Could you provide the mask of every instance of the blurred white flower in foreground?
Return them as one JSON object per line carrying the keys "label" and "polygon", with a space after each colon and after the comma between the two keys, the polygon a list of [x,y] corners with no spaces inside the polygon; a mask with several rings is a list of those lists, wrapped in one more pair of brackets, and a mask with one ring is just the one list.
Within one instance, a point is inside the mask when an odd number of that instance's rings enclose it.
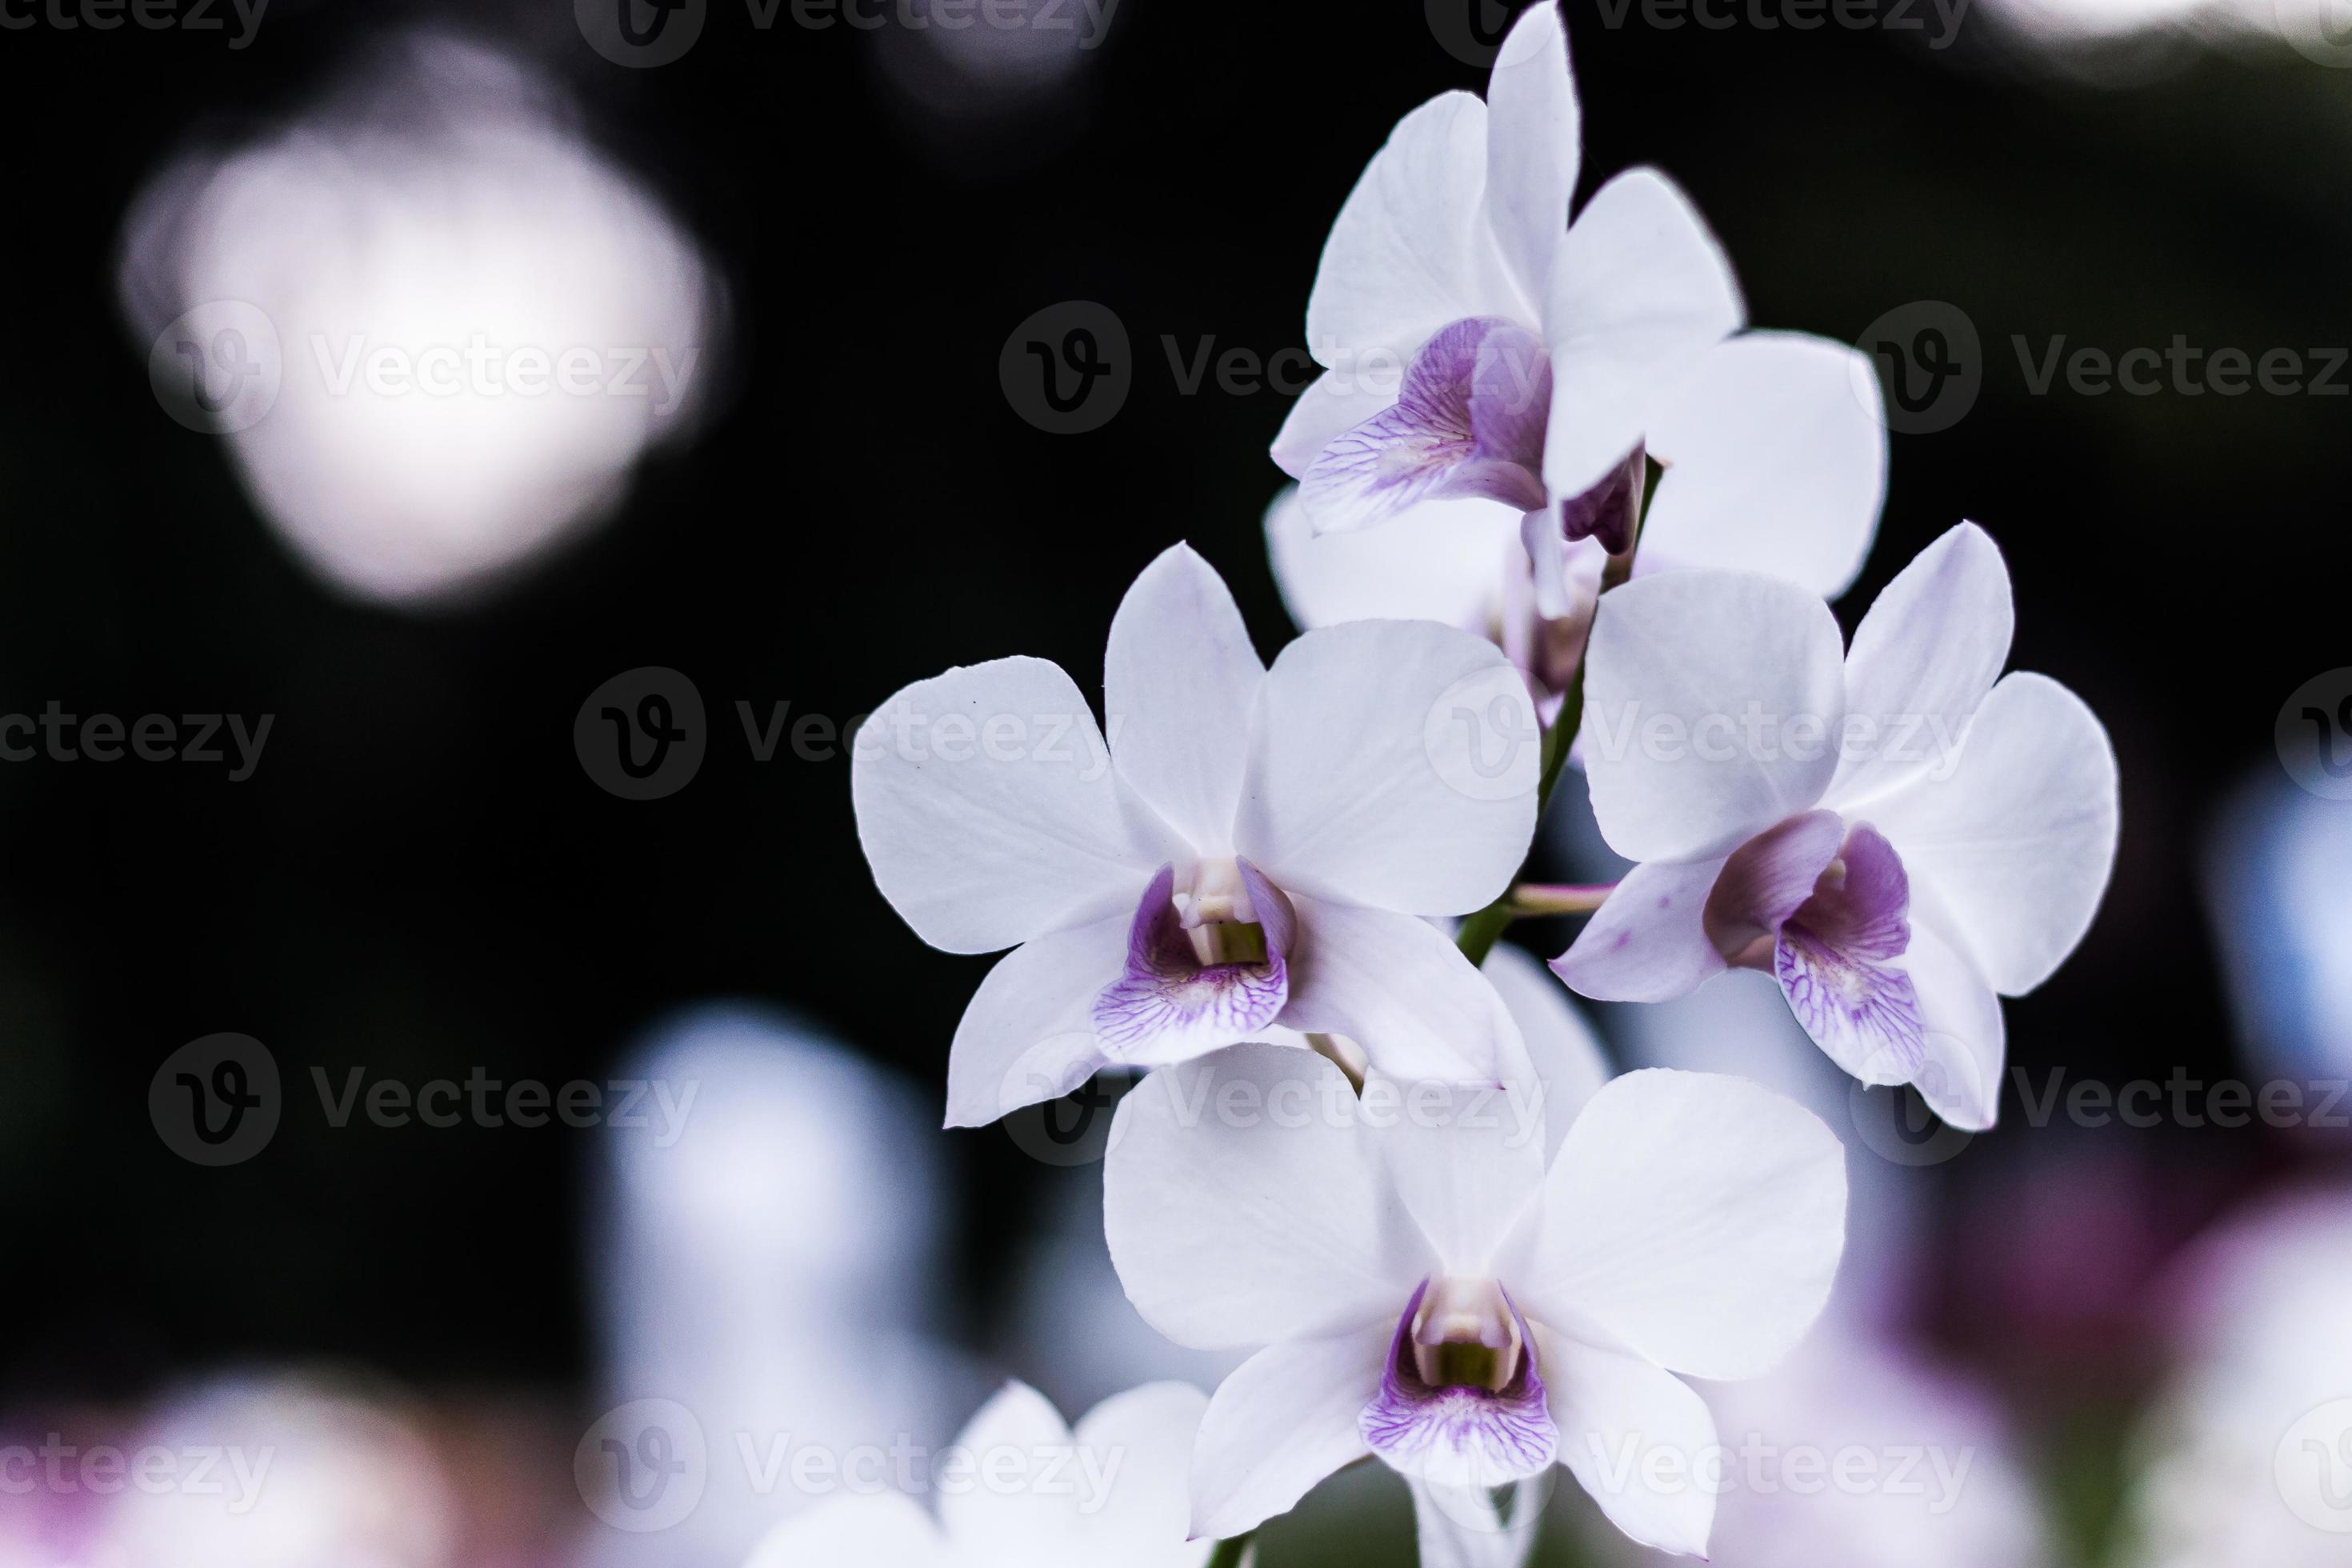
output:
{"label": "blurred white flower in foreground", "polygon": [[2312,795],[2265,765],[2260,776],[2235,795],[2207,845],[2204,859],[2211,923],[2223,952],[2241,1034],[2254,1068],[2265,1077],[2303,1080],[2352,1075],[2352,813],[2340,802]]}
{"label": "blurred white flower in foreground", "polygon": [[[1829,1322],[1790,1362],[1760,1379],[1706,1390],[1726,1457],[1710,1558],[1727,1568],[2032,1568],[2050,1561],[2039,1504],[1995,1415],[1977,1392],[1894,1343]],[[1627,1553],[1620,1561],[1664,1563],[1651,1553]]]}
{"label": "blurred white flower in foreground", "polygon": [[[913,1091],[842,1047],[781,1016],[713,1006],[667,1024],[614,1076],[652,1085],[646,1102],[685,1106],[683,1133],[666,1145],[659,1114],[649,1127],[607,1131],[611,1212],[600,1227],[608,1403],[659,1399],[683,1406],[701,1429],[709,1470],[698,1506],[675,1528],[639,1535],[593,1523],[586,1563],[700,1565],[740,1559],[767,1529],[849,1484],[852,1450],[935,1443],[948,1432],[958,1370],[924,1335],[937,1297],[942,1184],[933,1117]],[[793,1462],[810,1449],[831,1457],[824,1478],[803,1486]]]}
{"label": "blurred white flower in foreground", "polygon": [[1073,1430],[1040,1394],[1014,1383],[984,1406],[961,1434],[933,1476],[937,1522],[915,1500],[894,1493],[841,1499],[775,1531],[753,1554],[748,1568],[1189,1568],[1205,1563],[1215,1543],[1189,1539],[1186,1476],[1195,1434],[1208,1401],[1199,1391],[1178,1384],[1152,1384],[1113,1397],[1092,1410]]}
{"label": "blurred white flower in foreground", "polygon": [[126,1486],[110,1516],[92,1562],[155,1568],[456,1568],[459,1525],[449,1484],[426,1441],[394,1410],[353,1394],[288,1376],[263,1381],[227,1379],[198,1389],[160,1408],[127,1449],[137,1462],[170,1465],[180,1483],[162,1489]]}
{"label": "blurred white flower in foreground", "polygon": [[685,431],[711,375],[704,355],[719,314],[719,286],[692,243],[648,193],[587,145],[554,89],[518,62],[442,36],[414,35],[383,51],[382,62],[303,119],[241,147],[189,152],[146,187],[127,219],[121,279],[125,310],[142,342],[154,340],[158,393],[193,400],[174,416],[224,431],[253,499],[308,564],[344,591],[371,599],[414,602],[484,584],[615,506],[640,456]]}
{"label": "blurred white flower in foreground", "polygon": [[1985,0],[1985,14],[2063,63],[2096,79],[2147,75],[2153,67],[2171,64],[2198,46],[2249,51],[2285,46],[2324,66],[2352,66],[2352,10],[2340,0]]}
{"label": "blurred white flower in foreground", "polygon": [[2125,1561],[2140,1568],[2207,1568],[2213,1564],[2260,1564],[2262,1568],[2334,1568],[2352,1559],[2352,1193],[2312,1191],[2273,1202],[2222,1226],[2193,1250],[2177,1276],[2174,1326],[2182,1363],[2141,1435],[2137,1476],[2126,1501]]}

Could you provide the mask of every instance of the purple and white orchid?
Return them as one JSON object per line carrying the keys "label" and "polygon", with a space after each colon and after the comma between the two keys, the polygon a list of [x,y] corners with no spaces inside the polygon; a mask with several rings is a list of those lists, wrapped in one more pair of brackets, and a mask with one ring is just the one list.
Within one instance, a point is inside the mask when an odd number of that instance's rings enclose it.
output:
{"label": "purple and white orchid", "polygon": [[2109,879],[2119,831],[2116,763],[2101,723],[2073,692],[2039,674],[2002,674],[2014,624],[2009,576],[1997,547],[1979,527],[1965,523],[1943,535],[1893,580],[1858,626],[1850,652],[1822,602],[1782,581],[1751,574],[1681,572],[1634,582],[1609,595],[1596,619],[1587,667],[1586,763],[1596,819],[1612,849],[1638,862],[1554,967],[1575,991],[1600,1000],[1670,999],[1735,964],[1773,973],[1807,1033],[1844,1069],[1867,1084],[1912,1084],[1948,1123],[1976,1131],[1994,1123],[2005,1045],[1999,995],[2021,995],[2046,980],[2084,935]]}
{"label": "purple and white orchid", "polygon": [[1232,1537],[1290,1508],[1326,1475],[1370,1454],[1428,1488],[1498,1487],[1566,1464],[1617,1526],[1641,1542],[1687,1554],[1704,1552],[1715,1501],[1702,1477],[1716,1435],[1705,1405],[1676,1373],[1727,1380],[1760,1374],[1799,1342],[1825,1304],[1843,1248],[1845,1184],[1843,1146],[1811,1112],[1740,1079],[1671,1071],[1639,1071],[1607,1083],[1570,1121],[1506,1089],[1404,1090],[1373,1075],[1360,1101],[1336,1066],[1307,1053],[1247,1045],[1160,1074],[1121,1103],[1105,1174],[1107,1238],[1129,1300],[1161,1333],[1195,1349],[1262,1347],[1216,1391],[1202,1426],[1192,1473],[1194,1533]]}
{"label": "purple and white orchid", "polygon": [[1490,988],[1428,917],[1476,910],[1504,889],[1525,854],[1536,816],[1535,716],[1522,685],[1496,648],[1458,629],[1424,622],[1359,622],[1299,637],[1268,668],[1258,661],[1225,583],[1181,544],[1153,561],[1128,593],[1111,626],[1105,675],[1108,744],[1076,685],[1054,664],[1019,657],[954,669],[894,694],[860,730],[852,768],[858,834],[881,891],[924,940],[949,952],[984,952],[1019,944],[983,981],[957,1029],[950,1061],[949,1124],[976,1126],[1068,1091],[1105,1066],[1160,1067],[1281,1028],[1343,1036],[1399,1078],[1495,1078],[1512,1026]]}
{"label": "purple and white orchid", "polygon": [[1604,184],[1571,226],[1567,219],[1580,160],[1577,99],[1558,7],[1543,3],[1520,18],[1498,56],[1486,100],[1448,93],[1406,117],[1369,168],[1335,224],[1309,302],[1309,344],[1329,370],[1300,399],[1272,449],[1277,464],[1301,481],[1269,512],[1268,528],[1286,595],[1302,626],[1329,625],[1372,604],[1479,630],[1503,643],[1540,695],[1558,694],[1576,663],[1607,556],[1625,552],[1642,510],[1648,457],[1665,467],[1643,524],[1643,568],[1708,565],[1773,572],[1832,598],[1848,586],[1866,554],[1884,497],[1887,446],[1874,365],[1852,348],[1798,333],[1737,333],[1745,316],[1727,261],[1687,198],[1660,174],[1637,168]]}

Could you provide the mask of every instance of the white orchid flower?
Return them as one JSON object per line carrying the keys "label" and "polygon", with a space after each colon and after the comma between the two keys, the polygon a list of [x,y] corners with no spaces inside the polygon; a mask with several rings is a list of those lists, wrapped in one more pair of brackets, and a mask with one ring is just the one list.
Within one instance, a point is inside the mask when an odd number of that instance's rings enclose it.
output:
{"label": "white orchid flower", "polygon": [[1976,1131],[1994,1123],[2005,1046],[1999,996],[2023,994],[2050,976],[2084,935],[2110,877],[2118,833],[2117,765],[2104,729],[2078,697],[2043,676],[2002,671],[2014,618],[2008,572],[1990,538],[1964,523],[1925,550],[1881,595],[1844,650],[1837,623],[1819,599],[1779,580],[1742,574],[1682,572],[1632,583],[1608,596],[1596,620],[1587,669],[1586,762],[1595,816],[1611,848],[1638,862],[1554,967],[1575,991],[1601,1000],[1664,1001],[1734,964],[1772,972],[1809,1036],[1843,1068],[1867,1084],[1913,1083],[1947,1122]]}
{"label": "white orchid flower", "polygon": [[1434,1488],[1499,1487],[1565,1463],[1618,1526],[1642,1542],[1688,1554],[1704,1551],[1714,1503],[1699,1472],[1716,1440],[1705,1404],[1675,1373],[1733,1379],[1763,1373],[1798,1342],[1825,1303],[1843,1247],[1845,1182],[1842,1145],[1811,1112],[1739,1079],[1666,1071],[1630,1073],[1598,1089],[1548,1157],[1544,1107],[1508,1091],[1403,1089],[1373,1074],[1360,1102],[1338,1068],[1309,1053],[1248,1045],[1156,1074],[1121,1104],[1106,1167],[1107,1237],[1130,1300],[1164,1335],[1193,1348],[1261,1348],[1218,1389],[1203,1423],[1192,1473],[1195,1532],[1233,1537],[1292,1507],[1321,1479],[1368,1454]]}
{"label": "white orchid flower", "polygon": [[984,952],[1019,944],[984,980],[958,1028],[950,1061],[950,1124],[975,1126],[1069,1090],[1104,1066],[1157,1067],[1282,1029],[1344,1036],[1399,1079],[1496,1079],[1516,1032],[1491,989],[1427,917],[1472,911],[1502,892],[1523,858],[1535,825],[1538,749],[1534,711],[1515,673],[1491,644],[1433,622],[1364,621],[1304,636],[1262,666],[1223,579],[1181,544],[1146,568],[1113,618],[1105,671],[1108,743],[1071,679],[1052,663],[1017,657],[955,669],[898,692],[859,731],[852,770],[858,832],[880,889],[925,942],[954,952]]}

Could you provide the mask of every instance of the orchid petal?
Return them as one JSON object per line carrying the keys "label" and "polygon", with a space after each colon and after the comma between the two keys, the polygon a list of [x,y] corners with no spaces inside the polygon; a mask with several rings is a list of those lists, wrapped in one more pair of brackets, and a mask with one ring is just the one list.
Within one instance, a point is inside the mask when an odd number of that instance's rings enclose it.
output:
{"label": "orchid petal", "polygon": [[1565,27],[1557,4],[1547,0],[1528,9],[1506,37],[1492,69],[1487,92],[1486,220],[1513,280],[1526,302],[1523,320],[1538,321],[1556,252],[1563,240],[1580,161],[1580,111],[1570,61]]}
{"label": "orchid petal", "polygon": [[1609,896],[1566,952],[1549,966],[1576,993],[1599,1001],[1660,1002],[1684,995],[1726,967],[1725,959],[1706,931],[1705,913],[1710,891],[1727,862],[1720,857],[1685,863],[1650,861],[1634,867]]}
{"label": "orchid petal", "polygon": [[1237,847],[1286,891],[1427,915],[1465,912],[1501,893],[1524,858],[1535,821],[1538,736],[1532,703],[1519,677],[1496,647],[1469,633],[1427,622],[1363,621],[1308,632],[1282,650],[1260,690],[1253,723],[1251,764],[1235,834]]}
{"label": "orchid petal", "polygon": [[[1052,1561],[1074,1550],[1078,1516],[1072,1500],[1038,1486],[940,1487],[937,1503],[942,1528],[959,1556],[980,1561]],[[1007,1384],[983,1405],[959,1435],[953,1447],[967,1453],[974,1475],[998,1474],[1013,1457],[1028,1471],[1054,1462],[1053,1455],[1068,1455],[1076,1469],[1076,1437],[1055,1407],[1033,1387],[1015,1382]],[[847,1561],[872,1561],[869,1554],[862,1554]]]}
{"label": "orchid petal", "polygon": [[1601,598],[1587,651],[1585,718],[1580,732],[1595,816],[1609,847],[1633,861],[1694,860],[1723,855],[1766,827],[1818,805],[1838,764],[1838,741],[1844,711],[1842,646],[1837,622],[1820,598],[1788,582],[1751,574],[1675,571],[1629,582]]}
{"label": "orchid petal", "polygon": [[950,1568],[957,1562],[937,1527],[914,1500],[897,1491],[832,1498],[772,1530],[753,1551],[744,1568],[810,1568],[811,1564],[855,1563],[887,1564],[889,1568]]}
{"label": "orchid petal", "polygon": [[1545,1179],[1543,1120],[1526,1099],[1507,1096],[1499,1086],[1424,1080],[1408,1085],[1375,1073],[1365,1082],[1365,1105],[1381,1109],[1388,1121],[1378,1139],[1391,1181],[1439,1259],[1442,1273],[1465,1279],[1493,1277],[1496,1254],[1516,1222],[1540,1192]]}
{"label": "orchid petal", "polygon": [[1496,992],[1442,931],[1410,915],[1293,895],[1302,933],[1290,967],[1290,1001],[1280,1022],[1302,1031],[1342,1035],[1356,1042],[1382,1073],[1402,1082],[1498,1081],[1508,1065],[1525,1058],[1518,1030]]}
{"label": "orchid petal", "polygon": [[1195,1350],[1242,1347],[1388,1321],[1428,1268],[1427,1253],[1385,1180],[1376,1150],[1359,1121],[1354,1089],[1337,1067],[1312,1052],[1284,1047],[1244,1046],[1154,1074],[1123,1100],[1115,1118],[1105,1173],[1105,1224],[1109,1250],[1130,1301],[1162,1335]]}
{"label": "orchid petal", "polygon": [[1518,510],[1482,500],[1425,502],[1374,528],[1317,535],[1293,488],[1278,496],[1266,513],[1265,526],[1274,575],[1292,618],[1304,629],[1363,619],[1426,619],[1482,634],[1493,624],[1508,571],[1517,565]]}
{"label": "orchid petal", "polygon": [[1570,1124],[1594,1093],[1612,1078],[1613,1070],[1599,1039],[1558,978],[1522,949],[1505,942],[1496,945],[1481,968],[1518,1027],[1528,1055],[1525,1070],[1507,1073],[1507,1082],[1536,1086],[1524,1095],[1544,1120],[1542,1166],[1547,1170]]}
{"label": "orchid petal", "polygon": [[2097,909],[2114,866],[2119,823],[2117,767],[2111,744],[2098,720],[2074,692],[2041,675],[2016,672],[2000,681],[1977,712],[1953,770],[1939,778],[1932,770],[1870,805],[1867,814],[1899,850],[1928,907],[1945,919],[1950,934],[1995,991],[2011,996],[2029,992],[2047,978],[2080,942]]}
{"label": "orchid petal", "polygon": [[1530,1271],[1511,1282],[1523,1311],[1558,1331],[1606,1339],[1670,1370],[1712,1378],[1750,1377],[1767,1370],[1800,1341],[1825,1304],[1843,1248],[1846,1189],[1843,1146],[1811,1111],[1746,1080],[1716,1075],[1653,1069],[1622,1075],[1598,1092],[1569,1131],[1530,1229]]}
{"label": "orchid petal", "polygon": [[1247,753],[1249,714],[1265,673],[1230,591],[1220,575],[1188,545],[1177,544],[1154,560],[1130,586],[1112,621],[1106,660],[1105,709],[1116,768],[1130,786],[1204,857],[1227,857]]}
{"label": "orchid petal", "polygon": [[1654,170],[1635,168],[1602,185],[1571,226],[1557,257],[1548,289],[1544,321],[1553,355],[1555,380],[1544,477],[1554,496],[1580,495],[1596,484],[1642,440],[1652,418],[1708,350],[1742,325],[1745,311],[1727,259],[1687,197],[1675,184]]}
{"label": "orchid petal", "polygon": [[1350,1333],[1276,1343],[1252,1357],[1228,1377],[1213,1396],[1196,1446],[1192,1475],[1194,1536],[1219,1539],[1242,1535],[1294,1507],[1316,1484],[1370,1451],[1358,1427],[1361,1410],[1377,1388],[1392,1327],[1385,1321]]}
{"label": "orchid petal", "polygon": [[1209,1403],[1208,1396],[1188,1384],[1159,1382],[1107,1398],[1079,1421],[1075,1440],[1081,1455],[1099,1456],[1108,1493],[1080,1511],[1083,1551],[1071,1566],[1117,1563],[1122,1568],[1200,1568],[1213,1549],[1210,1542],[1192,1541],[1191,1462]]}
{"label": "orchid petal", "polygon": [[1542,1341],[1550,1373],[1551,1404],[1560,1436],[1561,1458],[1613,1525],[1640,1544],[1679,1555],[1705,1555],[1716,1505],[1706,1461],[1718,1451],[1715,1420],[1699,1396],[1678,1378],[1644,1361],[1551,1334]]}
{"label": "orchid petal", "polygon": [[1501,261],[1482,216],[1487,151],[1487,108],[1473,94],[1455,91],[1433,99],[1400,121],[1346,199],[1327,241],[1307,307],[1307,345],[1318,362],[1336,371],[1361,376],[1376,363],[1403,363],[1444,324],[1473,316],[1512,313]]}
{"label": "orchid petal", "polygon": [[1156,867],[1171,858],[1170,835],[1112,774],[1107,748],[1084,698],[1063,670],[1044,659],[1011,658],[953,669],[896,692],[859,729],[853,748],[853,799],[859,837],[880,891],[919,936],[935,947],[960,952],[989,952],[1133,905]]}
{"label": "orchid petal", "polygon": [[1402,354],[1384,374],[1369,374],[1363,369],[1325,372],[1295,402],[1269,451],[1278,468],[1294,479],[1302,478],[1314,461],[1337,437],[1381,413],[1397,401],[1406,362]]}
{"label": "orchid petal", "polygon": [[1708,349],[1687,384],[1663,408],[1648,427],[1649,451],[1665,465],[1643,526],[1642,550],[1649,564],[1754,571],[1781,577],[1830,599],[1843,594],[1861,569],[1877,529],[1886,489],[1888,436],[1877,403],[1874,363],[1867,355],[1829,340],[1792,333],[1752,332]]}
{"label": "orchid petal", "polygon": [[1938,769],[1948,770],[1966,740],[1969,721],[1994,685],[2008,657],[2014,619],[2009,574],[1996,544],[1974,523],[1962,523],[1941,535],[1890,581],[1856,629],[1847,661],[1848,732],[1842,740],[1843,760],[1830,798],[1851,816],[1865,813],[1875,796]]}
{"label": "orchid petal", "polygon": [[1097,994],[1118,974],[1129,943],[1130,916],[1116,914],[1032,940],[998,961],[971,999],[957,1027],[950,1053],[947,1126],[988,1126],[1015,1110],[1067,1095],[1107,1063],[1091,1013]]}
{"label": "orchid petal", "polygon": [[1813,895],[1819,879],[1838,856],[1847,832],[1836,813],[1818,810],[1787,819],[1743,845],[1726,862],[1706,899],[1705,922],[1709,939],[1728,962],[1742,962],[1749,947],[1759,944],[1768,952],[1788,919]]}
{"label": "orchid petal", "polygon": [[1912,1081],[1926,1103],[1948,1125],[1968,1131],[1988,1131],[1997,1122],[2005,1055],[2005,1025],[1998,996],[1962,952],[1945,940],[1928,919],[1915,919],[1905,964],[1917,994],[1925,1037],[1924,1062]]}

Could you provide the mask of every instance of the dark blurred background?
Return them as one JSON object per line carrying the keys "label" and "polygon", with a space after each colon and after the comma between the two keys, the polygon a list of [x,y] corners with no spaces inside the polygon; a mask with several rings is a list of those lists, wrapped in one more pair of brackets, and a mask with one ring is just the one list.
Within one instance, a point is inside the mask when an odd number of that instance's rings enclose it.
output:
{"label": "dark blurred background", "polygon": [[[1086,68],[1034,102],[965,114],[891,60],[891,34],[753,26],[730,0],[677,64],[625,71],[590,52],[563,5],[274,3],[249,47],[184,31],[0,30],[13,358],[0,423],[0,710],[275,714],[257,770],[38,760],[0,766],[0,1173],[11,1195],[9,1291],[0,1292],[0,1400],[136,1395],[172,1369],[247,1359],[352,1358],[417,1382],[576,1383],[589,1364],[590,1140],[576,1131],[333,1129],[304,1111],[311,1068],[408,1078],[597,1079],[658,1015],[709,995],[787,1002],[937,1090],[953,1024],[987,962],[927,951],[875,893],[855,839],[845,759],[754,761],[734,704],[849,719],[913,678],[1016,650],[1055,658],[1092,686],[1118,595],[1167,542],[1188,538],[1226,573],[1265,651],[1291,631],[1265,563],[1259,516],[1281,479],[1264,454],[1288,399],[1181,387],[1167,352],[1291,349],[1331,216],[1397,117],[1438,89],[1485,86],[1420,4],[1266,6],[1125,0]],[[1885,525],[1844,624],[1918,548],[1962,517],[1986,524],[2013,567],[2020,665],[2063,679],[2105,720],[2124,763],[2124,847],[2104,913],[2073,963],[2008,1012],[2013,1064],[2109,1078],[2236,1070],[2197,847],[2226,794],[2273,759],[2277,707],[2305,679],[2345,662],[2350,399],[2032,392],[2012,343],[2305,350],[2352,341],[2352,77],[2285,52],[2186,52],[2110,82],[2047,60],[1980,10],[1938,51],[1925,32],[1662,29],[1569,7],[1586,130],[1583,187],[1646,162],[1683,181],[1727,243],[1757,322],[1851,340],[1913,300],[1956,304],[1982,334],[1982,395],[1952,428],[1895,437]],[[729,393],[697,441],[654,456],[612,522],[499,594],[425,613],[365,605],[321,585],[257,519],[219,443],[165,416],[116,301],[116,259],[125,206],[188,132],[287,113],[396,24],[441,21],[535,57],[575,92],[605,153],[662,192],[729,282]],[[148,1080],[184,1042],[227,1030],[267,1042],[298,1106],[264,1157],[217,1172],[183,1163],[149,1124]],[[600,682],[647,664],[689,675],[710,713],[710,753],[688,788],[656,803],[618,800],[585,777],[571,743],[574,712]],[[1054,437],[1018,417],[998,385],[998,353],[1024,317],[1071,299],[1107,304],[1134,345],[1133,393],[1104,428]],[[1951,1342],[2002,1360],[1972,1323],[1981,1251],[2028,1217],[2017,1179],[2069,1132],[2025,1126],[2011,1089],[2003,1128],[1935,1175]],[[2298,1149],[2275,1133],[2113,1130],[2097,1136],[2155,1172],[2167,1246]],[[979,1300],[996,1291],[1035,1190],[1060,1178],[995,1131],[941,1135],[962,1181],[959,1263]]]}

